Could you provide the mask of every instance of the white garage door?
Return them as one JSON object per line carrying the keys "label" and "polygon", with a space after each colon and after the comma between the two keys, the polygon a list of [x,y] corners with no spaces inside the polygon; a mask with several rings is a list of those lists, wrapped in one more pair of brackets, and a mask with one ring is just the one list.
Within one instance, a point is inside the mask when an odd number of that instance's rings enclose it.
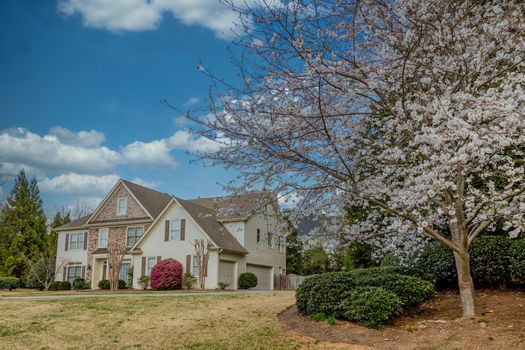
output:
{"label": "white garage door", "polygon": [[272,285],[272,268],[263,266],[247,264],[246,268],[248,272],[254,273],[257,277],[258,282],[257,286],[252,289],[270,290]]}
{"label": "white garage door", "polygon": [[235,263],[230,261],[220,260],[219,263],[219,282],[224,282],[229,283],[229,287],[226,288],[231,289],[235,288],[234,287],[235,277]]}

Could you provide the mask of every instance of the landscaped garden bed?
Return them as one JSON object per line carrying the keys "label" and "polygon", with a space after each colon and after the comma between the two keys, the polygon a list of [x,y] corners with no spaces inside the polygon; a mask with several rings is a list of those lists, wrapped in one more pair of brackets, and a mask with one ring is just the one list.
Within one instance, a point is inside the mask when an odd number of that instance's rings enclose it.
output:
{"label": "landscaped garden bed", "polygon": [[348,321],[338,320],[333,326],[325,322],[315,322],[308,316],[300,314],[295,306],[288,309],[280,315],[280,320],[291,330],[298,334],[316,339],[323,342],[344,343],[371,347],[375,349],[402,349],[406,350],[445,349],[525,349],[525,291],[511,289],[506,291],[494,290],[481,290],[476,293],[478,316],[474,318],[461,319],[461,314],[459,294],[455,291],[440,292],[435,298],[425,302],[416,308],[409,308],[406,313],[393,320],[381,330],[367,328]]}

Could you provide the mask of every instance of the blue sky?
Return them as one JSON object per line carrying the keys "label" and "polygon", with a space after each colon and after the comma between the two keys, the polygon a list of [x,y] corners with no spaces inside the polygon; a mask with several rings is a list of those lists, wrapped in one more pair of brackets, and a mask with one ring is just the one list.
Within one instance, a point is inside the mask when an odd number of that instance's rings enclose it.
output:
{"label": "blue sky", "polygon": [[[195,157],[186,153],[216,148],[209,140],[197,138],[187,133],[189,126],[179,119],[179,114],[158,102],[164,98],[179,108],[205,107],[210,80],[196,69],[200,59],[214,73],[235,82],[236,76],[226,47],[231,46],[228,36],[234,14],[215,0],[128,0],[124,1],[94,0],[0,0],[0,174],[11,178],[22,167],[39,181],[46,209],[50,213],[59,206],[79,202],[94,207],[120,176],[184,198],[223,194],[218,182],[224,183],[235,175],[218,167],[204,167],[200,164],[189,164]],[[10,183],[2,187],[2,199],[10,192]]]}

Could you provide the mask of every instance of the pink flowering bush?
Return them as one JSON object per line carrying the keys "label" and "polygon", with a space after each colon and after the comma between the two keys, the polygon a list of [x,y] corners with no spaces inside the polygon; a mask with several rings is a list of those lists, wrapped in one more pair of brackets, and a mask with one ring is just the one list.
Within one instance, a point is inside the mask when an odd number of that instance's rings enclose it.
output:
{"label": "pink flowering bush", "polygon": [[170,258],[159,261],[153,268],[150,275],[150,284],[153,289],[164,290],[168,290],[181,289],[182,285],[182,274],[183,268],[180,262],[171,258]]}

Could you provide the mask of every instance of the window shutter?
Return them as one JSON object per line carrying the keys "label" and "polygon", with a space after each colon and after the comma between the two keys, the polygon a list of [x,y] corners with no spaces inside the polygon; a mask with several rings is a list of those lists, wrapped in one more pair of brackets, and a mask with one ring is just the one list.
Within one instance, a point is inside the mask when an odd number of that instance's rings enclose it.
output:
{"label": "window shutter", "polygon": [[164,241],[169,241],[170,225],[170,220],[165,220],[165,232]]}
{"label": "window shutter", "polygon": [[191,272],[191,255],[186,255],[186,272]]}
{"label": "window shutter", "polygon": [[186,221],[185,219],[181,219],[180,224],[181,225],[180,228],[180,238],[181,240],[185,240],[185,221]]}
{"label": "window shutter", "polygon": [[84,243],[83,250],[87,250],[87,246],[88,234],[86,231],[84,234]]}
{"label": "window shutter", "polygon": [[101,279],[106,280],[107,270],[107,264],[104,264],[103,267],[103,278]]}
{"label": "window shutter", "polygon": [[81,272],[82,270],[82,278],[85,279],[85,267],[83,264],[82,268]]}
{"label": "window shutter", "polygon": [[63,267],[63,281],[66,281],[67,279],[67,267]]}
{"label": "window shutter", "polygon": [[141,275],[141,276],[145,276],[146,264],[146,257],[142,257]]}
{"label": "window shutter", "polygon": [[157,263],[161,261],[162,260],[161,256],[157,256]]}
{"label": "window shutter", "polygon": [[69,238],[69,234],[66,234],[65,241],[65,251],[68,251]]}

